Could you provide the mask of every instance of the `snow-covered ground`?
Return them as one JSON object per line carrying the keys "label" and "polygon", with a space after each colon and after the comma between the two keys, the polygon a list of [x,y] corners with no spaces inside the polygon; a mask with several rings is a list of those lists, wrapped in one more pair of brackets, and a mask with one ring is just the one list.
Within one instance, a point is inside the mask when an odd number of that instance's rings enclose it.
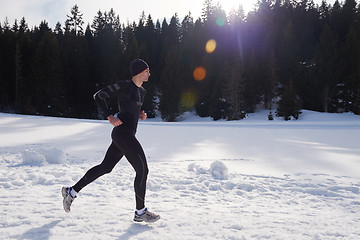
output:
{"label": "snow-covered ground", "polygon": [[54,118],[5,114],[0,113],[0,239],[7,239],[155,239],[327,239],[360,239],[360,117],[352,114],[332,114],[304,111],[298,121],[287,121],[277,118],[273,121],[267,120],[267,111],[260,111],[240,121],[212,121],[195,117],[190,114],[184,116],[183,121],[175,123],[165,123],[157,119],[140,122],[137,135],[145,150],[150,170],[147,188],[147,205],[151,211],[161,214],[161,219],[153,224],[133,223],[134,199],[133,185],[134,171],[124,157],[112,172],[84,188],[74,202],[70,213],[66,214],[62,207],[61,187],[74,184],[88,169],[101,161],[110,142],[111,125],[105,121]]}

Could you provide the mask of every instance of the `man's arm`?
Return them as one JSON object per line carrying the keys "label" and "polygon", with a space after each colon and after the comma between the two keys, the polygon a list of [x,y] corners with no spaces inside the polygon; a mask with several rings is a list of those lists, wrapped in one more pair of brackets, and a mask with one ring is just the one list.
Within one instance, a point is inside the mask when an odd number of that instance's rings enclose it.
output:
{"label": "man's arm", "polygon": [[97,105],[105,116],[106,116],[110,123],[114,126],[118,126],[122,124],[122,121],[119,119],[114,117],[110,111],[106,101],[109,98],[115,96],[116,91],[117,91],[121,88],[117,82],[116,84],[110,85],[100,90],[93,95],[94,99]]}

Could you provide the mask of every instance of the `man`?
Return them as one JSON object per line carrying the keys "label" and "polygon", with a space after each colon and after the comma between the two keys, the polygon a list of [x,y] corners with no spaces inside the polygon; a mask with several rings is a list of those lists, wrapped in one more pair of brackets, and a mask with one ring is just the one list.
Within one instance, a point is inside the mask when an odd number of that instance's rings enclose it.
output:
{"label": "man", "polygon": [[[102,163],[88,170],[84,176],[72,187],[63,187],[62,190],[64,211],[70,212],[70,207],[77,194],[81,189],[101,176],[110,172],[124,155],[132,166],[136,172],[134,184],[136,207],[134,221],[139,222],[154,222],[160,219],[160,216],[149,211],[145,206],[145,197],[148,168],[146,158],[143,150],[135,135],[137,129],[138,119],[146,120],[147,116],[145,112],[141,109],[144,99],[146,91],[142,86],[143,83],[148,81],[150,74],[149,66],[146,62],[140,59],[136,59],[130,63],[130,72],[132,76],[132,80],[120,81],[112,85],[107,86],[94,94],[94,98],[101,111],[106,115],[108,120],[114,127],[111,134],[112,142],[106,153]],[[106,100],[112,97],[116,97],[118,102],[119,112],[118,117],[113,116],[108,108]]]}

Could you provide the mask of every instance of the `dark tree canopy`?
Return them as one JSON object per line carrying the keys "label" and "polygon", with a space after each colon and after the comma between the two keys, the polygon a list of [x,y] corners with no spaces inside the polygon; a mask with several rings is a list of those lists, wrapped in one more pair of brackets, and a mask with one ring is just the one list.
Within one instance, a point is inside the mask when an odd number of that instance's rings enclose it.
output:
{"label": "dark tree canopy", "polygon": [[231,120],[241,119],[249,112],[255,111],[259,103],[271,110],[275,105],[278,115],[297,118],[301,108],[329,112],[350,111],[360,115],[360,8],[355,0],[336,1],[332,6],[323,1],[320,5],[316,5],[310,0],[293,1],[283,0],[259,0],[254,11],[245,14],[242,7],[228,14],[211,0],[205,0],[200,19],[194,19],[191,12],[181,20],[175,12],[171,19],[159,19],[155,21],[150,14],[143,13],[138,22],[121,23],[119,15],[112,9],[107,12],[98,11],[91,24],[84,26],[80,6],[75,5],[70,11],[65,22],[56,24],[55,29],[51,29],[46,21],[42,21],[39,25],[29,29],[25,15],[20,21],[16,20],[12,25],[5,19],[0,25],[0,111],[28,114],[86,118],[98,118],[98,112],[91,96],[99,89],[120,79],[129,79],[128,64],[133,58],[141,58],[149,63],[151,71],[150,81],[146,83],[147,95],[143,106],[151,118],[160,115],[165,121],[175,121],[185,111],[196,111],[198,115]]}

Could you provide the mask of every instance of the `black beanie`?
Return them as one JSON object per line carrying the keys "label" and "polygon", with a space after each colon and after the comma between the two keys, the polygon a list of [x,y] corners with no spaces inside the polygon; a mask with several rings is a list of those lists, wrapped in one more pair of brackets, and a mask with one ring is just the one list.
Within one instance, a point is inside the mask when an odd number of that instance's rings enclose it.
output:
{"label": "black beanie", "polygon": [[144,60],[140,59],[134,59],[130,64],[129,70],[131,75],[131,76],[135,76],[150,67],[148,65]]}

